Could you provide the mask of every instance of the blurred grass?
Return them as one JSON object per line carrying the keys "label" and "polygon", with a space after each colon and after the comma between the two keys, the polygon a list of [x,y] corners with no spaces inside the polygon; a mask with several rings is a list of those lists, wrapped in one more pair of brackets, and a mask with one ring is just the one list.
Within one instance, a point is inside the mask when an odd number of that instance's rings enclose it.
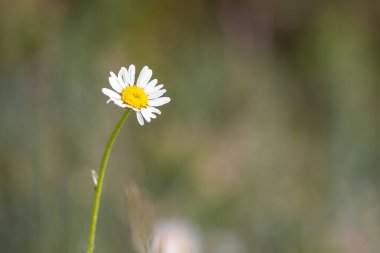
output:
{"label": "blurred grass", "polygon": [[107,74],[133,62],[139,68],[148,64],[160,82],[165,84],[173,102],[163,108],[163,115],[147,126],[139,127],[132,116],[128,119],[112,152],[102,203],[97,239],[97,252],[134,252],[123,188],[127,182],[134,181],[150,196],[159,216],[183,217],[201,228],[205,252],[218,252],[220,231],[224,231],[247,252],[378,252],[380,232],[379,141],[379,71],[380,61],[379,4],[375,1],[349,1],[342,3],[297,0],[279,3],[264,1],[91,1],[16,1],[0,2],[0,252],[85,252],[93,196],[90,170],[98,168],[106,139],[121,113],[120,109],[105,103],[106,99],[99,89],[108,86]]}

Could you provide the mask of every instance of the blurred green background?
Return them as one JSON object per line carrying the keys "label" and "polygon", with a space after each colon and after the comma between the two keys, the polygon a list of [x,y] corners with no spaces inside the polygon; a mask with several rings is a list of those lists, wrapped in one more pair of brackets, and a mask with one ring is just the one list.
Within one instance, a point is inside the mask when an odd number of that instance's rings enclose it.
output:
{"label": "blurred green background", "polygon": [[122,112],[120,108],[106,103],[107,97],[101,93],[101,88],[108,87],[108,73],[133,63],[140,70],[145,64],[154,70],[153,76],[165,85],[172,102],[162,108],[163,114],[150,124],[140,127],[134,115],[128,118],[115,144],[106,176],[97,236],[96,252],[135,252],[125,194],[126,184],[134,182],[155,209],[156,218],[165,217],[183,220],[196,227],[205,253],[344,253],[380,253],[380,27],[380,1],[342,1],[338,4],[327,1],[230,1],[226,0],[162,1],[87,1],[12,0],[0,2],[0,252],[20,253],[85,252],[93,200],[92,169],[98,169],[107,138]]}

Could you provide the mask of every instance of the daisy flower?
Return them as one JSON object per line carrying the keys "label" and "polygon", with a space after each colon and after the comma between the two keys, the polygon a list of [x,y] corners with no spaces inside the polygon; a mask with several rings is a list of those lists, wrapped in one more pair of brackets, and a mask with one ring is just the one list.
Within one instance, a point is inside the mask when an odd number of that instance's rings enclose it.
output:
{"label": "daisy flower", "polygon": [[143,67],[135,84],[135,67],[133,64],[127,69],[123,66],[118,73],[118,77],[114,72],[110,72],[109,82],[113,90],[107,88],[103,88],[102,91],[105,95],[109,97],[108,103],[111,101],[120,107],[125,108],[130,108],[136,112],[137,119],[140,125],[144,125],[144,121],[150,122],[152,119],[156,118],[156,114],[161,114],[160,110],[156,108],[170,102],[170,98],[161,96],[167,91],[163,89],[163,84],[157,85],[157,79],[150,80],[153,72],[148,66]]}

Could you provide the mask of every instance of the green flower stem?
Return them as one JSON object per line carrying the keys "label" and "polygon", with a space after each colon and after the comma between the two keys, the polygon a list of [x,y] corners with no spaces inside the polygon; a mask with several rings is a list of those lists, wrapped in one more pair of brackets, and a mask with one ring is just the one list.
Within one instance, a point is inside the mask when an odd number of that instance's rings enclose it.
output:
{"label": "green flower stem", "polygon": [[88,247],[87,253],[93,253],[94,249],[95,236],[98,217],[98,213],[103,182],[106,168],[108,163],[109,157],[113,144],[120,129],[128,114],[131,109],[127,109],[122,115],[120,119],[113,130],[110,136],[106,147],[103,156],[99,173],[95,192],[94,203],[92,218],[89,236]]}

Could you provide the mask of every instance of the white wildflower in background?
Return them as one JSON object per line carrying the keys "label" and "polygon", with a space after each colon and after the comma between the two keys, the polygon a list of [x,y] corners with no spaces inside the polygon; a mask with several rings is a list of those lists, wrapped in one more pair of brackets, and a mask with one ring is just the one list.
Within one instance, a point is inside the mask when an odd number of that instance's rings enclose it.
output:
{"label": "white wildflower in background", "polygon": [[140,74],[135,84],[135,66],[130,64],[129,69],[122,67],[118,73],[118,76],[112,72],[110,72],[109,82],[113,90],[105,88],[102,89],[102,92],[109,97],[108,104],[111,100],[117,105],[123,108],[130,108],[136,112],[137,119],[140,125],[144,125],[144,120],[148,122],[152,119],[156,118],[156,114],[161,114],[160,110],[156,108],[170,102],[170,97],[161,97],[166,91],[161,83],[159,86],[156,78],[150,81],[153,71],[146,66],[141,70]]}
{"label": "white wildflower in background", "polygon": [[165,221],[159,223],[155,228],[152,240],[150,249],[150,253],[201,253],[201,240],[198,232],[191,225],[181,221]]}

